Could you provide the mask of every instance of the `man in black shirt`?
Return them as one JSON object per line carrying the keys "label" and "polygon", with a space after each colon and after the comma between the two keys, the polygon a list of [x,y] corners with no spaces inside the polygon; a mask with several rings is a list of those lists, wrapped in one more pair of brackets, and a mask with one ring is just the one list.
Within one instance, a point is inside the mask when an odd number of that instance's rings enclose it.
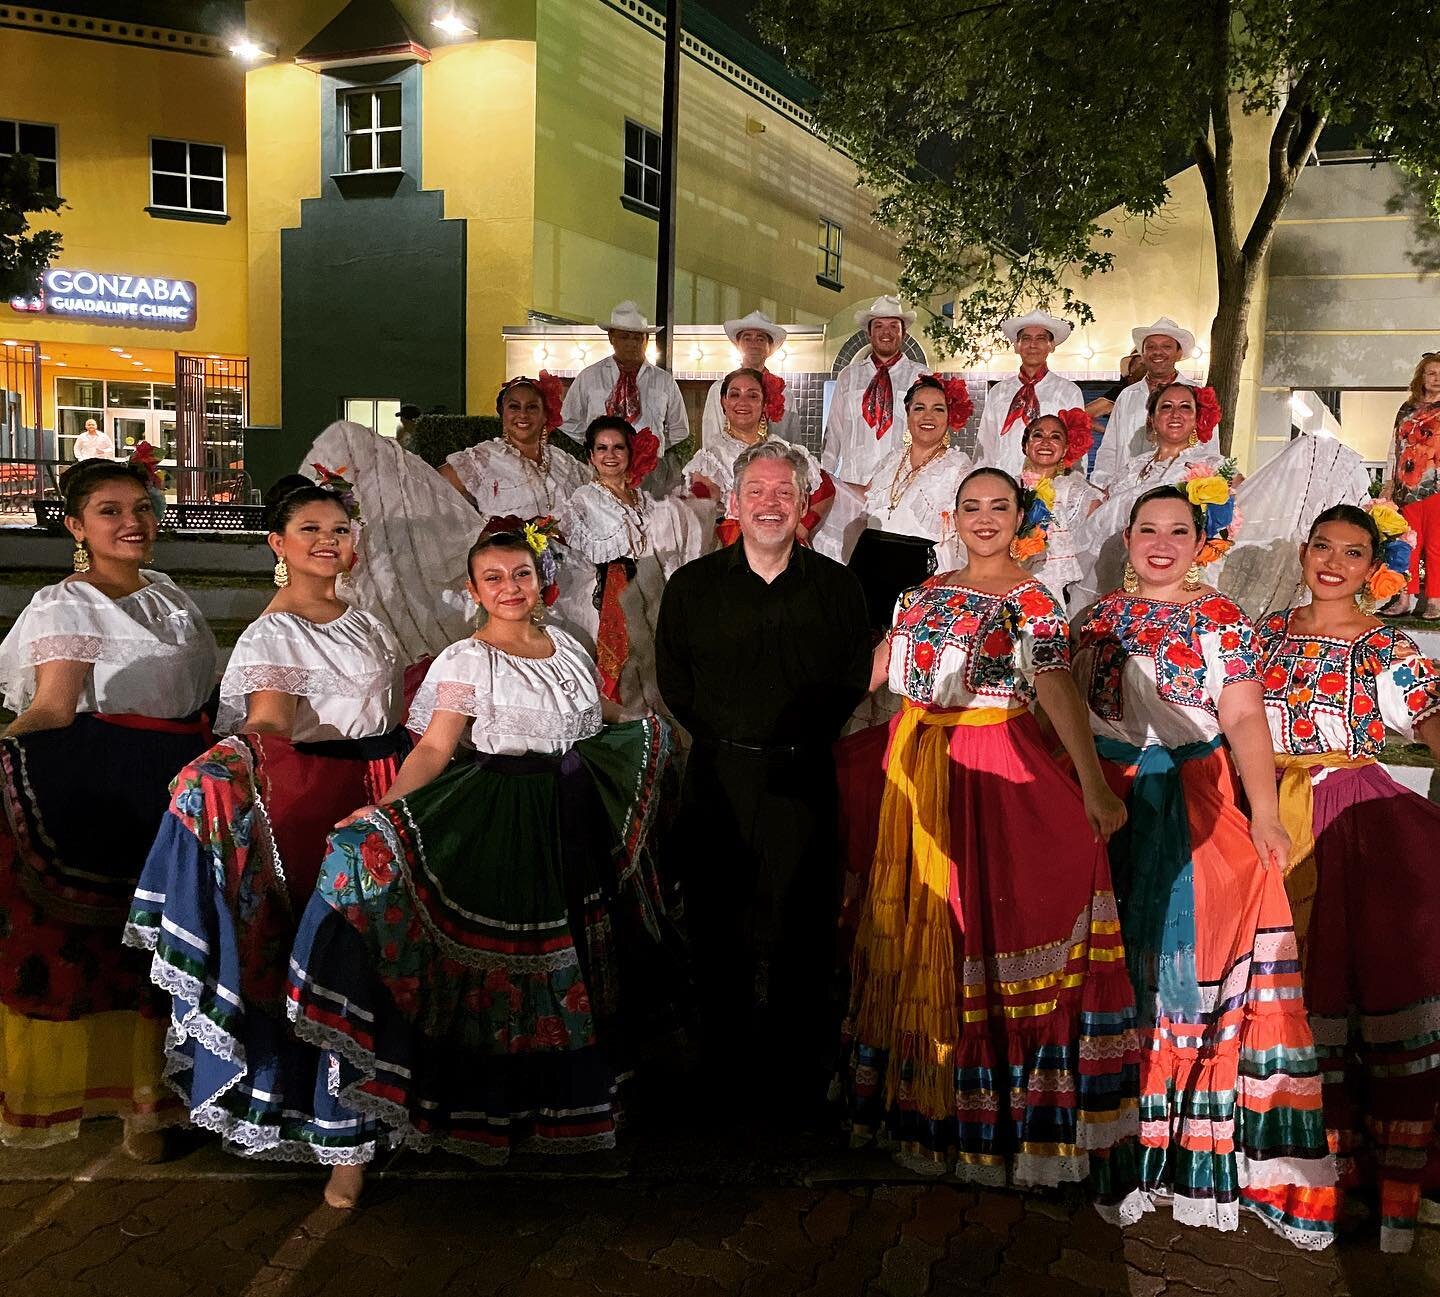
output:
{"label": "man in black shirt", "polygon": [[742,453],[735,465],[734,505],[742,540],[684,566],[671,577],[663,597],[656,637],[658,680],[666,704],[694,738],[672,847],[682,868],[700,1003],[704,1059],[711,1077],[726,1077],[732,1097],[744,1093],[743,1073],[778,1078],[781,1105],[819,1100],[834,1044],[833,957],[840,870],[836,837],[836,786],[831,746],[868,686],[872,648],[860,584],[844,567],[797,544],[794,536],[807,502],[805,458],[782,441],[765,441]]}

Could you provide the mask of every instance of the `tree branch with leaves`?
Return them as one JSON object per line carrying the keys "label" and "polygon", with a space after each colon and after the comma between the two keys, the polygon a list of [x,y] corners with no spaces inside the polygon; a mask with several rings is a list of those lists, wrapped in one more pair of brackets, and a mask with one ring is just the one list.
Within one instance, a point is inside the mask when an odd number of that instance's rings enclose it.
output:
{"label": "tree branch with leaves", "polygon": [[0,299],[34,296],[42,273],[61,251],[61,234],[51,229],[30,230],[30,215],[56,213],[66,204],[54,194],[39,187],[37,159],[24,154],[0,159]]}
{"label": "tree branch with leaves", "polygon": [[[1043,305],[1083,324],[1095,318],[1083,296],[1086,280],[1111,268],[1105,212],[1152,220],[1161,212],[1174,176],[1193,162],[1204,184],[1216,252],[1217,308],[1211,329],[1209,378],[1227,412],[1235,410],[1255,287],[1279,220],[1328,120],[1349,123],[1406,171],[1433,223],[1440,220],[1440,29],[1429,2],[1396,3],[1381,14],[1358,0],[1203,0],[1182,9],[1124,0],[1105,5],[1017,0],[979,4],[917,0],[899,13],[858,0],[765,0],[761,21],[789,65],[817,87],[816,125],[857,160],[863,182],[878,195],[876,218],[900,237],[901,292],[919,303],[954,297],[953,316],[932,315],[925,332],[944,350],[971,364],[1000,345],[999,321],[1019,309]],[[1264,115],[1271,129],[1264,190],[1248,223],[1236,205],[1235,114]],[[1234,424],[1226,420],[1221,447],[1230,450]]]}

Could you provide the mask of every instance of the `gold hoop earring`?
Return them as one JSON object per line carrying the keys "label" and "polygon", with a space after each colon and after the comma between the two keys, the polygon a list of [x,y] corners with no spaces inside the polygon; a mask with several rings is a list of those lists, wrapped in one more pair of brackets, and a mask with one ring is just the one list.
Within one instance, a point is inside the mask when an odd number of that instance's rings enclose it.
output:
{"label": "gold hoop earring", "polygon": [[287,562],[283,556],[276,561],[273,573],[273,581],[275,586],[282,589],[288,586],[290,582],[290,575]]}
{"label": "gold hoop earring", "polygon": [[1122,588],[1125,593],[1133,595],[1139,592],[1140,586],[1138,574],[1131,563],[1127,560],[1124,567],[1122,581]]}
{"label": "gold hoop earring", "polygon": [[1196,561],[1188,568],[1184,578],[1183,585],[1186,590],[1192,591],[1203,585],[1204,575],[1203,567]]}
{"label": "gold hoop earring", "polygon": [[762,414],[758,423],[758,429],[759,433],[762,438],[768,437],[770,426],[768,418]]}
{"label": "gold hoop earring", "polygon": [[75,573],[88,573],[91,568],[91,557],[88,548],[83,540],[76,540],[75,547],[72,557],[73,569]]}
{"label": "gold hoop earring", "polygon": [[1187,442],[1187,445],[1191,447],[1195,446],[1198,442],[1198,433],[1192,429]]}

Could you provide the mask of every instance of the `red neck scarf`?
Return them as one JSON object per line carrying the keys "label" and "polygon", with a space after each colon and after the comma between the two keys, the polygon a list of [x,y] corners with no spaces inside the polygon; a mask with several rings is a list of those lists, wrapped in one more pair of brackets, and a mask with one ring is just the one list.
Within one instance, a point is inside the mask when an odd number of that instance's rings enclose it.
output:
{"label": "red neck scarf", "polygon": [[617,363],[619,374],[617,380],[606,402],[606,415],[622,417],[633,425],[637,424],[641,414],[641,402],[638,387],[638,373],[641,366],[628,367]]}
{"label": "red neck scarf", "polygon": [[772,374],[766,369],[761,369],[764,398],[764,411],[767,421],[771,424],[777,424],[783,418],[785,411],[785,380],[779,376]]}
{"label": "red neck scarf", "polygon": [[874,430],[877,441],[882,439],[893,425],[894,393],[890,371],[904,352],[898,352],[893,357],[883,361],[871,357],[876,371],[862,395],[861,410],[865,423]]}
{"label": "red neck scarf", "polygon": [[1022,369],[1019,374],[1020,385],[1010,405],[1001,432],[1002,436],[1008,432],[1012,424],[1019,420],[1023,427],[1040,414],[1039,403],[1036,389],[1039,382],[1048,375],[1048,368],[1043,363],[1032,378],[1027,378]]}

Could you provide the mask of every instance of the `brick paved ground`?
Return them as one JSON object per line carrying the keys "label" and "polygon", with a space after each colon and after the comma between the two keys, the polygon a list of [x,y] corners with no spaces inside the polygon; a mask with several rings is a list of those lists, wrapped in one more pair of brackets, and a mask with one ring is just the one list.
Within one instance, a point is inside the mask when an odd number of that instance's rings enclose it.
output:
{"label": "brick paved ground", "polygon": [[908,1179],[879,1156],[847,1154],[819,1139],[759,1143],[641,1139],[615,1156],[594,1159],[557,1177],[538,1161],[488,1175],[449,1158],[402,1155],[388,1160],[357,1213],[337,1213],[322,1206],[314,1173],[236,1162],[210,1145],[162,1167],[136,1168],[117,1153],[115,1123],[97,1123],[78,1144],[37,1154],[0,1153],[0,1293],[13,1297],[391,1297],[412,1294],[492,1294],[496,1297],[720,1297],[860,1297],[986,1293],[1017,1297],[1192,1297],[1377,1297],[1440,1293],[1440,1231],[1423,1229],[1410,1257],[1383,1257],[1365,1229],[1318,1257],[1301,1253],[1252,1221],[1235,1236],[1175,1227],[1166,1215],[1153,1215],[1123,1234],[1100,1221],[1078,1192],[1047,1196],[984,1192]]}

